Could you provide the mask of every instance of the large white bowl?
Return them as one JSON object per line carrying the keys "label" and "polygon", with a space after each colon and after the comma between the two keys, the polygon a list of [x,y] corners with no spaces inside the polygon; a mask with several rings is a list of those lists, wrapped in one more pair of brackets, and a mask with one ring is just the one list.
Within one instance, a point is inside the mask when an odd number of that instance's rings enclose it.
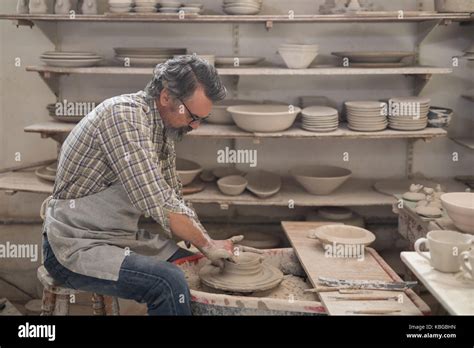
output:
{"label": "large white bowl", "polygon": [[467,233],[474,234],[474,193],[470,192],[453,192],[451,193],[446,193],[440,196],[443,207],[446,211],[448,215],[453,221],[454,225],[462,231]]}
{"label": "large white bowl", "polygon": [[293,69],[304,69],[310,66],[313,61],[316,57],[318,53],[317,49],[298,49],[281,47],[277,50],[282,57],[288,68]]}
{"label": "large white bowl", "polygon": [[265,104],[260,105],[243,105],[231,106],[226,110],[231,114],[234,121],[239,128],[251,132],[277,132],[285,130],[292,126],[298,114],[301,110],[298,106],[291,109],[288,105]]}
{"label": "large white bowl", "polygon": [[327,195],[334,191],[338,188],[351,176],[352,172],[348,169],[334,166],[314,165],[310,166],[304,166],[293,168],[290,172],[292,175],[309,193],[317,195]]}
{"label": "large white bowl", "polygon": [[213,124],[234,124],[232,116],[227,110],[228,107],[238,105],[246,105],[261,104],[257,101],[241,100],[235,99],[233,100],[225,100],[218,102],[214,104],[210,115],[207,121]]}
{"label": "large white bowl", "polygon": [[190,184],[196,177],[196,176],[202,172],[202,167],[198,163],[188,160],[180,158],[176,158],[176,169],[181,182],[183,186]]}

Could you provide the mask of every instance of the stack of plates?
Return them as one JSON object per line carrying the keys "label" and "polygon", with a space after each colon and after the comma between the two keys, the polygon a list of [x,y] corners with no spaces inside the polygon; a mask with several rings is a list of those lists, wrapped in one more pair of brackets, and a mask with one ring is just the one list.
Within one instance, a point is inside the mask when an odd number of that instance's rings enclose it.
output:
{"label": "stack of plates", "polygon": [[306,108],[302,110],[302,128],[309,131],[316,132],[329,132],[337,130],[338,126],[338,111],[334,108],[322,106],[312,106]]}
{"label": "stack of plates", "polygon": [[[209,62],[210,65],[215,66],[215,55],[197,55],[197,57],[199,57]],[[178,54],[173,57],[177,57],[181,55],[182,54]]]}
{"label": "stack of plates", "polygon": [[359,51],[355,52],[334,52],[331,54],[340,57],[349,59],[349,67],[365,67],[369,68],[382,67],[398,67],[407,66],[406,62],[401,61],[405,58],[409,57],[414,56],[414,52],[400,51]]}
{"label": "stack of plates", "polygon": [[389,100],[389,109],[390,113],[389,118],[389,127],[393,129],[410,131],[413,130],[421,130],[427,127],[428,118],[427,116],[429,112],[431,100],[429,98],[419,97],[402,97],[400,98],[393,98]]}
{"label": "stack of plates", "polygon": [[386,104],[378,101],[349,101],[345,102],[346,112],[349,129],[356,131],[380,131],[386,129],[388,124],[386,114]]}
{"label": "stack of plates", "polygon": [[202,13],[203,9],[203,4],[197,3],[190,3],[188,4],[183,4],[179,9],[180,13],[182,11],[186,14],[198,14]]}
{"label": "stack of plates", "polygon": [[253,15],[258,14],[261,10],[263,0],[223,0],[223,10],[226,14],[233,15]]}
{"label": "stack of plates", "polygon": [[234,66],[239,67],[237,66],[251,65],[255,65],[261,62],[265,59],[264,57],[260,57],[240,56],[219,56],[215,58],[215,63],[218,65],[225,65]]}
{"label": "stack of plates", "polygon": [[158,0],[135,0],[135,6],[134,8],[135,12],[140,13],[152,13],[157,12],[157,6]]}
{"label": "stack of plates", "polygon": [[176,13],[178,12],[180,7],[181,7],[181,2],[177,1],[168,0],[166,1],[161,1],[160,4],[161,6],[159,10],[162,13]]}
{"label": "stack of plates", "polygon": [[126,63],[126,59],[129,59],[130,66],[154,66],[158,64],[162,63],[176,55],[181,55],[186,54],[187,50],[184,48],[160,48],[139,47],[135,48],[114,48],[115,54],[115,59],[123,64]]}
{"label": "stack of plates", "polygon": [[101,57],[95,53],[89,52],[75,52],[61,51],[63,52],[55,51],[49,51],[44,53],[39,57],[43,62],[50,66],[63,67],[85,67],[92,66],[96,65],[102,61],[102,57]]}
{"label": "stack of plates", "polygon": [[108,0],[109,7],[109,11],[112,13],[126,13],[131,12],[133,8],[134,2],[133,0]]}
{"label": "stack of plates", "polygon": [[465,58],[470,61],[474,60],[474,44],[472,45],[464,51],[466,53],[462,56]]}

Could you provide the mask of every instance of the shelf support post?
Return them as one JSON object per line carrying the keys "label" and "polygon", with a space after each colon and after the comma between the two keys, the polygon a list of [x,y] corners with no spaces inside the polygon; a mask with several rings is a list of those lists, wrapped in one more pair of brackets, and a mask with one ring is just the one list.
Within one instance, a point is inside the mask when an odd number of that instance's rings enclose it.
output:
{"label": "shelf support post", "polygon": [[415,75],[415,80],[414,93],[415,95],[419,95],[425,87],[430,80],[432,76],[432,74],[423,74],[419,75]]}
{"label": "shelf support post", "polygon": [[40,76],[42,79],[57,98],[59,98],[59,77],[57,74],[53,74],[49,72],[39,72]]}
{"label": "shelf support post", "polygon": [[407,142],[406,164],[406,177],[410,179],[412,178],[414,174],[413,172],[414,152],[414,145],[416,141],[416,139],[408,139]]}

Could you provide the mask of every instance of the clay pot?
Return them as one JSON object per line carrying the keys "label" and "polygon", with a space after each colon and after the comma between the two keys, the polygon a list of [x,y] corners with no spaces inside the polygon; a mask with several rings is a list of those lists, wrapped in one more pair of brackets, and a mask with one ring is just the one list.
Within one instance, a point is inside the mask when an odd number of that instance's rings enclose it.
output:
{"label": "clay pot", "polygon": [[469,233],[474,234],[474,193],[470,192],[453,192],[451,193],[446,193],[440,196],[443,207],[446,211],[448,215],[453,221],[454,225],[462,231]]}
{"label": "clay pot", "polygon": [[233,196],[240,195],[244,191],[247,186],[247,181],[244,177],[237,175],[232,175],[220,179],[216,182],[219,188],[222,193]]}
{"label": "clay pot", "polygon": [[350,170],[345,168],[332,166],[304,166],[290,170],[293,176],[309,193],[317,195],[327,195],[334,191],[342,185],[352,174]]}
{"label": "clay pot", "polygon": [[190,184],[196,177],[196,176],[202,172],[202,167],[198,163],[181,158],[177,158],[176,163],[176,169],[179,176],[181,182],[183,186]]}

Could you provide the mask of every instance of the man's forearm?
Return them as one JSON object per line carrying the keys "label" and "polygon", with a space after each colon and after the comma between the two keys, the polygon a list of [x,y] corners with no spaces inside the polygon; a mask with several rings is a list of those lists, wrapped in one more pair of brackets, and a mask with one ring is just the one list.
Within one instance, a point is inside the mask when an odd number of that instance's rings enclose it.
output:
{"label": "man's forearm", "polygon": [[190,217],[184,214],[174,213],[170,213],[169,216],[170,227],[173,234],[182,239],[189,242],[199,249],[208,245],[211,240],[205,231],[201,229],[200,225],[196,221]]}

